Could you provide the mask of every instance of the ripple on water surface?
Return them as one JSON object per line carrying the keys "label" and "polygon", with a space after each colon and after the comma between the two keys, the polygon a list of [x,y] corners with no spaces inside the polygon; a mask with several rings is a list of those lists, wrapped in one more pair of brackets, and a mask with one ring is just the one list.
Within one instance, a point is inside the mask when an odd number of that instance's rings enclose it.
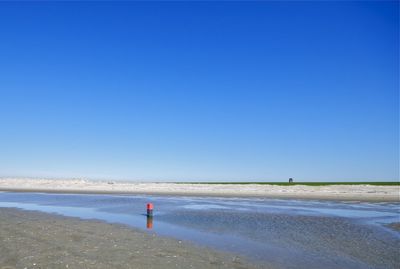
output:
{"label": "ripple on water surface", "polygon": [[[400,237],[398,232],[387,227],[389,223],[399,221],[399,203],[370,203],[270,199],[261,199],[189,197],[171,197],[136,195],[97,195],[18,193],[0,193],[0,206],[55,213],[89,219],[93,218],[113,222],[122,223],[161,234],[192,241],[196,243],[242,254],[253,260],[279,268],[397,268],[399,262]],[[147,201],[155,204],[155,214],[151,222],[143,215]]]}

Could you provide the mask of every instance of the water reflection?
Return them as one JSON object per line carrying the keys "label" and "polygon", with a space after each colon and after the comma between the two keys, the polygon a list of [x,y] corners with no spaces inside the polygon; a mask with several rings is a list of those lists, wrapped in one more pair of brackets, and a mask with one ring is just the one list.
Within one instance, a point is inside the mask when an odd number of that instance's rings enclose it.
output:
{"label": "water reflection", "polygon": [[153,228],[153,217],[151,216],[147,216],[147,219],[146,228],[150,230]]}

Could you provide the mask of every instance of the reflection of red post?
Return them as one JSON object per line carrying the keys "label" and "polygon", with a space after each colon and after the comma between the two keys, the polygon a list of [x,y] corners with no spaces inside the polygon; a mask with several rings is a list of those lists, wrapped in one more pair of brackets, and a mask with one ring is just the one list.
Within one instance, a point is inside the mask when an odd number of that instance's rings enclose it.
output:
{"label": "reflection of red post", "polygon": [[153,227],[153,218],[148,216],[147,219],[147,224],[146,225],[147,229],[152,229]]}
{"label": "reflection of red post", "polygon": [[148,203],[147,206],[147,215],[148,217],[152,217],[153,215],[153,205],[152,203]]}

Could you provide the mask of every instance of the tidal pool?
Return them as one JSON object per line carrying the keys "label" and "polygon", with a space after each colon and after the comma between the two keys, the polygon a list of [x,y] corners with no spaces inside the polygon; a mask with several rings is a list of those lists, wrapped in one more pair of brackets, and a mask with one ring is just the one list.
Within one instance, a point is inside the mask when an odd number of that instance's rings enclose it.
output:
{"label": "tidal pool", "polygon": [[[114,223],[121,223],[150,232],[192,242],[197,244],[243,255],[251,261],[273,268],[398,268],[400,264],[400,233],[387,227],[389,223],[400,222],[399,208],[400,203],[376,203],[278,199],[244,198],[187,197],[132,195],[64,194],[24,193],[0,192],[0,207],[9,207],[53,213],[85,219],[96,219]],[[148,201],[154,204],[154,217],[148,219],[145,215]]]}

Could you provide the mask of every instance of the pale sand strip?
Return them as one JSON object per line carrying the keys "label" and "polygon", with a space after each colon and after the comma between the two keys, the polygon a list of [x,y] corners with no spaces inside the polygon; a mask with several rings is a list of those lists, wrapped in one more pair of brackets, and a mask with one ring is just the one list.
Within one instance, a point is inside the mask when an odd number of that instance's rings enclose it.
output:
{"label": "pale sand strip", "polygon": [[399,193],[400,191],[400,186],[353,185],[336,185],[316,186],[296,185],[290,186],[247,184],[243,185],[231,184],[191,184],[161,183],[143,183],[112,181],[113,182],[100,181],[78,180],[73,179],[69,180],[47,179],[2,178],[0,181],[0,191],[50,192],[73,193],[104,193],[127,194],[145,194],[168,195],[207,196],[236,197],[254,197],[277,198],[317,199],[338,200],[375,201],[400,201]]}

